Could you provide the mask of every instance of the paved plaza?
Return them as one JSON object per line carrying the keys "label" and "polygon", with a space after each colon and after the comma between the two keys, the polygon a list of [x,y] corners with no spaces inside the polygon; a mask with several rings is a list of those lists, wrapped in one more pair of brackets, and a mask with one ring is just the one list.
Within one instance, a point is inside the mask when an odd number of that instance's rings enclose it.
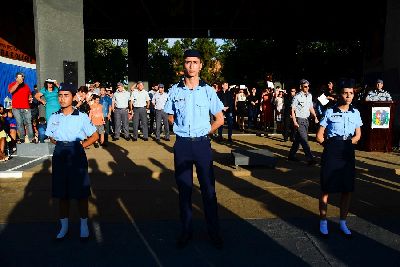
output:
{"label": "paved plaza", "polygon": [[[285,160],[292,142],[283,142],[281,135],[272,135],[268,138],[245,134],[234,136],[234,143],[213,143],[217,193],[224,245],[223,250],[217,250],[209,243],[204,220],[198,181],[194,179],[193,205],[195,224],[194,240],[183,250],[175,249],[175,239],[179,233],[178,197],[173,172],[173,137],[171,142],[139,141],[135,142],[122,140],[111,142],[106,149],[90,147],[86,150],[89,162],[92,186],[92,196],[89,200],[91,239],[88,243],[80,243],[77,210],[74,204],[71,210],[72,221],[68,239],[61,243],[51,241],[58,229],[56,203],[50,198],[51,178],[51,157],[45,157],[30,163],[33,159],[13,158],[14,162],[1,163],[0,168],[3,172],[9,170],[22,171],[22,178],[0,179],[0,266],[310,266],[400,266],[400,154],[356,151],[356,189],[351,206],[348,224],[355,236],[351,239],[346,239],[339,233],[338,218],[338,195],[332,195],[328,209],[330,234],[329,240],[320,238],[318,232],[319,165],[311,167],[307,165],[304,155],[299,151],[300,162],[292,162]],[[269,149],[277,157],[277,164],[274,169],[263,166],[243,167],[234,166],[230,152],[235,149]],[[312,150],[319,159],[322,149],[310,135]]]}

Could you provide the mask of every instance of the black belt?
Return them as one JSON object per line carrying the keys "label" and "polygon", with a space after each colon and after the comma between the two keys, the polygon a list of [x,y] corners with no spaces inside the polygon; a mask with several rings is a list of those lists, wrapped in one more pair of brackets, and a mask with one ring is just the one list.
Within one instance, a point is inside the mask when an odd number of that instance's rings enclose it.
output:
{"label": "black belt", "polygon": [[80,141],[56,141],[56,145],[67,146],[72,146],[78,144],[80,144]]}
{"label": "black belt", "polygon": [[118,107],[115,109],[128,109],[128,107],[124,108],[118,108]]}
{"label": "black belt", "polygon": [[331,136],[333,137],[329,137],[328,140],[343,140],[341,141],[346,140],[351,140],[352,138],[352,136]]}
{"label": "black belt", "polygon": [[177,141],[178,140],[181,139],[179,140],[192,141],[203,141],[210,140],[208,135],[203,135],[205,136],[195,137],[186,137],[176,136]]}

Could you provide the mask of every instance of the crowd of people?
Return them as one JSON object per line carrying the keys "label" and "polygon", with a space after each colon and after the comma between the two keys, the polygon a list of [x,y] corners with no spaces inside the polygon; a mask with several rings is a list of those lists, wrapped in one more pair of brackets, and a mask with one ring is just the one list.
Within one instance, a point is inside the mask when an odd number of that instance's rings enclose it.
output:
{"label": "crowd of people", "polygon": [[[284,141],[291,140],[292,144],[288,157],[289,161],[298,161],[296,154],[301,144],[309,165],[317,164],[308,144],[308,130],[311,116],[317,128],[316,139],[324,148],[321,161],[320,232],[321,236],[329,236],[328,224],[326,219],[328,199],[330,193],[341,193],[340,216],[340,230],[347,238],[352,235],[346,224],[351,194],[354,190],[355,164],[354,146],[361,138],[362,119],[357,108],[361,101],[392,101],[390,94],[383,89],[383,81],[378,79],[373,90],[359,90],[349,81],[338,84],[339,90],[335,90],[333,81],[329,81],[324,89],[316,91],[315,98],[310,92],[310,82],[304,79],[288,90],[274,85],[269,77],[266,88],[259,90],[253,86],[250,91],[246,85],[230,86],[227,82],[211,87],[199,77],[202,64],[200,52],[188,49],[184,54],[184,76],[166,92],[163,84],[154,84],[149,91],[145,90],[143,81],[139,81],[126,90],[123,83],[118,83],[115,91],[97,82],[77,88],[71,84],[59,84],[56,80],[47,79],[40,91],[36,86],[32,92],[24,82],[24,73],[17,73],[16,80],[9,85],[9,91],[12,95],[12,109],[0,108],[1,118],[0,141],[0,161],[8,160],[6,148],[14,149],[17,142],[43,143],[47,139],[56,144],[52,164],[52,195],[59,200],[59,207],[61,228],[55,239],[62,241],[68,233],[69,199],[77,199],[81,218],[80,240],[88,240],[89,230],[87,225],[90,190],[87,159],[84,149],[92,145],[106,148],[110,134],[115,143],[122,137],[128,141],[138,141],[140,128],[143,141],[148,141],[151,134],[155,135],[155,141],[160,141],[162,125],[164,125],[164,141],[170,141],[170,125],[176,137],[174,151],[175,177],[178,188],[182,229],[176,245],[180,248],[184,248],[193,237],[191,197],[193,182],[193,163],[200,183],[209,236],[214,246],[220,249],[223,243],[220,233],[214,175],[212,168],[211,136],[218,131],[216,141],[221,142],[225,122],[228,129],[228,142],[233,142],[232,133],[235,127],[242,132],[252,129],[267,136],[273,129],[282,133]],[[129,121],[133,121],[132,136]]]}

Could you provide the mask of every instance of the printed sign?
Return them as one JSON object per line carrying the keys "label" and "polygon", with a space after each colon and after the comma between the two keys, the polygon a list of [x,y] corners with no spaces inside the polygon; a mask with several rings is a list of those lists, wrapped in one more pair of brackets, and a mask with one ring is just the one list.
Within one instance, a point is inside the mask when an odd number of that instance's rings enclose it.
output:
{"label": "printed sign", "polygon": [[372,107],[372,117],[371,128],[389,128],[390,114],[390,107]]}

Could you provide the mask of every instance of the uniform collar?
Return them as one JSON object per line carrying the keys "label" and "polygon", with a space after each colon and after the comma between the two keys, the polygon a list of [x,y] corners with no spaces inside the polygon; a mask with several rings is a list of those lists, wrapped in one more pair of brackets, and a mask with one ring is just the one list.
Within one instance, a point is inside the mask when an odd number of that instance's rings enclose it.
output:
{"label": "uniform collar", "polygon": [[[69,115],[79,115],[79,110],[75,108],[74,108],[72,113]],[[62,109],[60,109],[54,114],[63,114],[62,111]]]}
{"label": "uniform collar", "polygon": [[[184,83],[184,78],[181,78],[181,79],[178,84],[178,87],[180,87],[184,89],[186,89],[187,88]],[[207,85],[207,84],[204,80],[200,79],[199,78],[199,83],[198,87],[203,87]]]}
{"label": "uniform collar", "polygon": [[[341,113],[344,111],[342,111],[338,108],[338,104],[335,104],[332,108],[334,113]],[[354,112],[354,109],[352,104],[350,104],[348,111],[350,112]]]}

